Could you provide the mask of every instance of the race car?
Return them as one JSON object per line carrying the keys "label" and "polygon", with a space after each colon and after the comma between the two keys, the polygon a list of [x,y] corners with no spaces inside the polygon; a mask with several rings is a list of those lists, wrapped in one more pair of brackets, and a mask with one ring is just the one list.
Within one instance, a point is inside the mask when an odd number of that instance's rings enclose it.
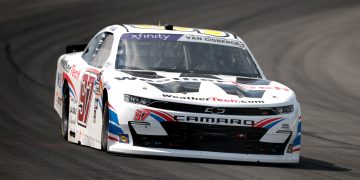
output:
{"label": "race car", "polygon": [[96,34],[87,45],[75,45],[66,47],[66,53],[58,58],[55,88],[54,107],[61,119],[61,128],[63,137],[70,142],[110,152],[144,155],[239,161],[283,163],[298,163],[300,155],[301,129],[301,110],[295,94],[290,88],[280,83],[267,79],[245,42],[236,35],[223,31],[167,25],[137,25],[124,24],[108,26]]}

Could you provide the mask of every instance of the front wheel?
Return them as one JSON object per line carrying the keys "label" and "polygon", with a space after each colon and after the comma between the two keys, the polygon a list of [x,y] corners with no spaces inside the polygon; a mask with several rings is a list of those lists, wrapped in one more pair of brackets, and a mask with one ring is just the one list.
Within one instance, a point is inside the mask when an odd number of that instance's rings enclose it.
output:
{"label": "front wheel", "polygon": [[61,129],[61,131],[64,138],[66,141],[68,138],[68,131],[69,113],[69,89],[67,84],[64,84],[63,94],[62,109]]}
{"label": "front wheel", "polygon": [[103,151],[107,151],[108,145],[108,131],[109,115],[109,110],[108,103],[106,102],[104,103],[103,112],[102,124],[101,139],[101,148]]}

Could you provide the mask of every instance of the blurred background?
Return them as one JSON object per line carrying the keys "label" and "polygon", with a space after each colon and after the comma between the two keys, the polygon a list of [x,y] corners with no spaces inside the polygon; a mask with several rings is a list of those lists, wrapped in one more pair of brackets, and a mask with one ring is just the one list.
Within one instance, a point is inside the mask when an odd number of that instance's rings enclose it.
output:
{"label": "blurred background", "polygon": [[[206,0],[183,0],[179,1],[161,0],[148,1],[144,0],[51,0],[0,0],[0,174],[0,179],[66,179],[97,179],[101,178],[140,179],[304,179],[359,179],[360,175],[360,32],[360,0],[250,0],[228,0],[224,1]],[[158,24],[160,20],[162,24],[169,23],[179,26],[197,27],[230,31],[242,37],[254,54],[268,79],[275,80],[287,85],[295,91],[302,106],[303,116],[303,134],[301,152],[301,163],[297,165],[274,165],[168,158],[151,158],[110,154],[64,142],[61,136],[59,118],[53,109],[53,94],[57,58],[65,52],[65,45],[87,43],[91,37],[105,26],[124,23]]]}

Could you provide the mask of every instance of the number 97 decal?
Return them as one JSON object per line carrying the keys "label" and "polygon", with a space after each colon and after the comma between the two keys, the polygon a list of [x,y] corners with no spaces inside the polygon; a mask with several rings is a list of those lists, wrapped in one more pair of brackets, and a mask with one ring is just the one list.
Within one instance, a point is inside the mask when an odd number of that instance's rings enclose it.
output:
{"label": "number 97 decal", "polygon": [[94,83],[97,77],[98,76],[94,73],[89,71],[86,71],[83,76],[81,82],[81,89],[79,106],[78,119],[78,124],[83,126],[86,127],[87,123],[88,116],[90,111],[89,110],[89,109],[91,105],[92,94],[93,94]]}

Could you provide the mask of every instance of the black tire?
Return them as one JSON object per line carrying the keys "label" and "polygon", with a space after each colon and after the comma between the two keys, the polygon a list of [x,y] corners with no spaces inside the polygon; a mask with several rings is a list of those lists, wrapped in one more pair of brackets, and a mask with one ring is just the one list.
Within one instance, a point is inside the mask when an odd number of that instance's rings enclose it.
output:
{"label": "black tire", "polygon": [[61,131],[62,135],[66,141],[68,138],[68,134],[69,116],[69,88],[67,84],[65,82],[63,92],[62,114],[61,125]]}
{"label": "black tire", "polygon": [[102,120],[102,124],[101,139],[101,150],[106,151],[107,153],[108,141],[108,132],[109,116],[109,109],[108,104],[105,100],[105,102],[103,106],[103,110],[102,114],[103,114]]}

